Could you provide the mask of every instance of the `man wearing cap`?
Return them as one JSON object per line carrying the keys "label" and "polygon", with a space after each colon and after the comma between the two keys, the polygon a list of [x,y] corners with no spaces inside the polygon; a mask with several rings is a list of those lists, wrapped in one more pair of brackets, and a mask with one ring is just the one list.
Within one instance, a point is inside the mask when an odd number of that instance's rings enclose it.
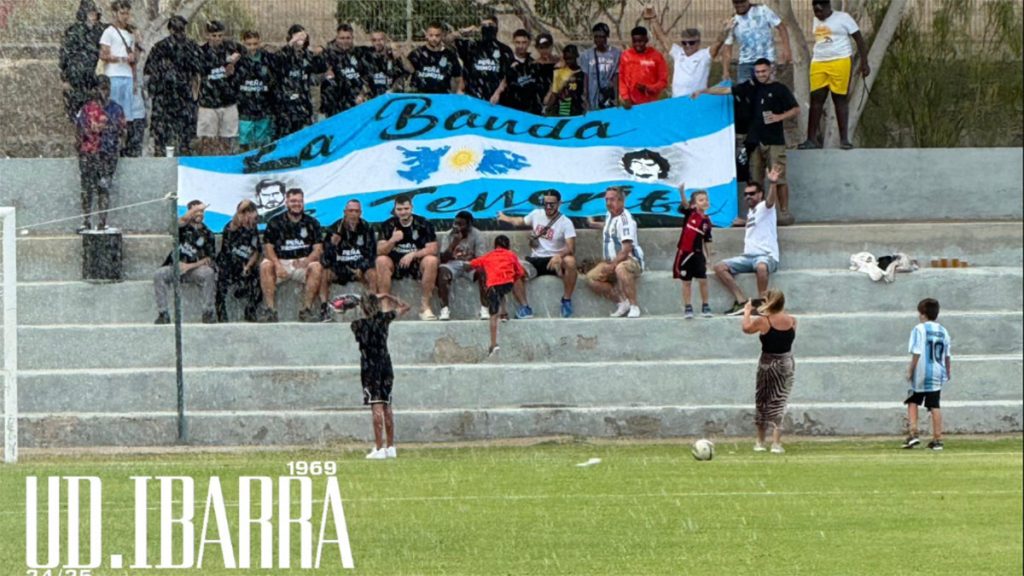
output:
{"label": "man wearing cap", "polygon": [[619,48],[609,45],[608,41],[610,30],[606,23],[596,23],[592,29],[594,46],[583,52],[580,58],[580,64],[588,83],[588,110],[595,110],[616,107],[618,100],[619,62],[623,53]]}
{"label": "man wearing cap", "polygon": [[542,99],[550,90],[556,68],[559,64],[559,58],[554,52],[553,37],[548,33],[541,33],[537,37],[535,46],[537,50],[538,56],[535,61],[538,71],[540,95]]}
{"label": "man wearing cap", "polygon": [[683,29],[679,44],[670,41],[654,8],[649,6],[643,11],[643,17],[651,23],[655,36],[663,50],[668,52],[674,63],[671,88],[673,97],[687,96],[699,90],[707,88],[709,75],[713,60],[717,57],[729,28],[725,28],[720,35],[710,47],[701,48],[701,32],[694,28]]}

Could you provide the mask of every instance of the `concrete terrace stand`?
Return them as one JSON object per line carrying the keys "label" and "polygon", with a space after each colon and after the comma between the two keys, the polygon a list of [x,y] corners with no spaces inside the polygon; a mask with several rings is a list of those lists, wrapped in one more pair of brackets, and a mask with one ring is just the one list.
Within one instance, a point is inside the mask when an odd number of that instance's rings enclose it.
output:
{"label": "concrete terrace stand", "polygon": [[[876,150],[791,152],[790,180],[797,226],[780,230],[782,266],[772,283],[784,289],[800,324],[796,347],[797,377],[785,428],[796,435],[899,434],[903,426],[907,337],[916,320],[915,303],[927,296],[939,298],[953,341],[954,380],[943,394],[949,432],[1020,432],[1023,426],[1024,295],[1021,149],[957,150]],[[578,284],[574,319],[558,319],[559,281],[548,277],[530,284],[530,299],[538,318],[503,325],[501,359],[487,361],[487,325],[473,318],[477,305],[472,287],[456,284],[451,323],[402,321],[392,328],[391,349],[395,365],[399,441],[433,441],[553,435],[664,437],[751,435],[757,339],[740,334],[738,318],[681,319],[680,285],[669,272],[678,230],[641,228],[640,238],[650,260],[640,291],[644,317],[634,320],[606,318],[612,308]],[[51,221],[78,214],[78,173],[75,159],[39,160],[0,159],[0,204],[18,208],[18,224],[34,226],[18,240],[21,441],[24,446],[173,445],[176,433],[173,327],[156,326],[151,275],[170,248],[174,208],[163,197],[176,188],[174,159],[126,159],[119,167],[113,206],[140,205],[114,214],[110,222],[124,230],[123,283],[103,285],[81,281],[81,240],[72,233],[79,220]],[[287,284],[279,294],[282,324],[201,325],[194,287],[185,287],[184,361],[192,443],[206,445],[311,444],[369,438],[369,414],[361,404],[357,349],[346,324],[295,323],[297,293]],[[847,269],[849,254],[864,250],[878,254],[905,251],[926,267],[884,286]],[[737,255],[742,247],[742,230],[715,229],[717,256]],[[578,241],[581,259],[598,255],[598,235],[585,230]],[[931,269],[927,264],[938,257],[968,260],[968,269]],[[712,279],[712,307],[720,313],[731,300]],[[416,302],[414,285],[396,283],[400,296]],[[515,249],[526,251],[526,233],[514,233]],[[744,278],[744,288],[752,292],[753,278]]]}

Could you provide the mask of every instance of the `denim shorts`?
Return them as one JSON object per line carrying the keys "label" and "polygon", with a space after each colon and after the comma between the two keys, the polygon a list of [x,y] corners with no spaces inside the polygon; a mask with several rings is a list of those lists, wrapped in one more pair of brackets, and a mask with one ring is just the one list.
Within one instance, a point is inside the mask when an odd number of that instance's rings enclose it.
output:
{"label": "denim shorts", "polygon": [[145,104],[140,93],[134,90],[134,82],[132,76],[115,76],[110,78],[111,88],[111,93],[110,98],[121,106],[124,113],[126,121],[145,119]]}
{"label": "denim shorts", "polygon": [[775,273],[778,268],[778,261],[767,255],[743,255],[724,260],[723,263],[727,265],[732,275],[754,273],[758,264],[764,263],[767,267],[769,273]]}

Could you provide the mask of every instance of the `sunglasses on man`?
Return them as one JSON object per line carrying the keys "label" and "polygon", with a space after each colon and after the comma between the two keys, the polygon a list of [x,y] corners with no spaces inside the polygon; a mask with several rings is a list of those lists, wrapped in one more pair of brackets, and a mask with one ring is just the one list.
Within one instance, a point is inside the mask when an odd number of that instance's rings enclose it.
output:
{"label": "sunglasses on man", "polygon": [[682,40],[681,43],[684,46],[694,46],[699,44],[701,40]]}

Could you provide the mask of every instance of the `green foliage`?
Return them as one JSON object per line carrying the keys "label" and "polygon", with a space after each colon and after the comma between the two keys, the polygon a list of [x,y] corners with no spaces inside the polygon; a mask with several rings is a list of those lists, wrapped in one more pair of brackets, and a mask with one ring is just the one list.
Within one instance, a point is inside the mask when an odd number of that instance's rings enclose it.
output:
{"label": "green foliage", "polygon": [[[930,25],[924,24],[921,12],[914,11],[901,24],[891,44],[860,125],[860,135],[865,145],[875,147],[911,146],[915,147],[1022,146],[1024,115],[1024,72],[1022,68],[1022,33],[1021,4],[1012,0],[942,0],[937,6]],[[869,6],[869,12],[877,28],[890,0],[874,0]]]}
{"label": "green foliage", "polygon": [[[406,35],[406,25],[408,4],[407,0],[338,0],[336,14],[337,21],[355,24],[366,31],[383,30],[393,39],[404,39]],[[490,12],[500,2],[490,1],[481,2],[474,0],[412,0],[412,31],[415,39],[422,39],[424,28],[433,21],[437,21],[454,29],[479,24],[480,17]]]}
{"label": "green foliage", "polygon": [[620,0],[535,0],[535,11],[539,17],[566,32],[570,38],[589,38],[591,26],[598,20],[597,15],[602,12],[620,4]]}

